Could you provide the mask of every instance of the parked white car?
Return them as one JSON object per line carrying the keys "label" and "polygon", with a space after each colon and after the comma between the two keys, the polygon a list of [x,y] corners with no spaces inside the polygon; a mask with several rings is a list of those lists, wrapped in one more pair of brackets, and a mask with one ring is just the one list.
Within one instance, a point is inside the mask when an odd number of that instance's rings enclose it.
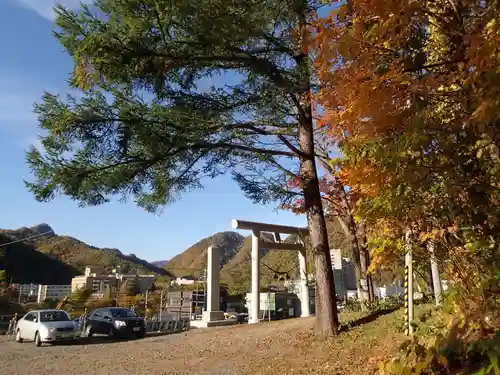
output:
{"label": "parked white car", "polygon": [[30,341],[34,341],[36,346],[40,346],[44,343],[51,343],[72,340],[76,340],[81,336],[78,323],[71,320],[67,312],[62,310],[32,310],[26,314],[23,318],[18,321],[16,328],[16,341],[20,343],[25,340]]}

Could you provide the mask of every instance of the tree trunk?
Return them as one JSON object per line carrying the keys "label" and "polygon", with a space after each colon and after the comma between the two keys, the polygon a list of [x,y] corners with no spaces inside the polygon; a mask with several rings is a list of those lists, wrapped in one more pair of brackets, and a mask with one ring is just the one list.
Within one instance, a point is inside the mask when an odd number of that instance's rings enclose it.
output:
{"label": "tree trunk", "polygon": [[310,81],[311,77],[307,35],[307,16],[310,11],[307,1],[297,2],[297,13],[299,20],[299,26],[300,35],[297,45],[297,54],[294,58],[303,75],[301,80],[304,90],[297,94],[291,92],[291,96],[294,101],[298,111],[298,134],[300,149],[300,175],[304,197],[304,204],[307,217],[311,243],[313,252],[316,277],[316,331],[324,335],[333,335],[337,333],[340,327],[338,318],[334,277],[331,261],[326,224],[320,191],[315,158],[314,129],[312,111]]}
{"label": "tree trunk", "polygon": [[[310,237],[314,256],[314,261],[316,276],[316,330],[325,335],[332,335],[338,332],[339,327],[334,280],[329,248],[325,217],[324,216],[314,156],[310,158],[305,158],[301,160],[301,177],[303,184],[304,201],[310,233]],[[300,124],[299,129],[299,134],[301,151],[310,155],[314,153],[312,117],[308,124]]]}
{"label": "tree trunk", "polygon": [[[337,216],[337,218],[346,236],[350,238],[353,251],[353,257],[352,261],[354,266],[357,292],[360,302],[363,302],[367,300],[362,288],[362,280],[364,280],[361,264],[360,253],[361,255],[361,247],[358,240],[358,235],[356,230],[356,226],[351,214],[347,215],[348,224],[345,223],[344,218]],[[362,309],[364,306],[362,303]]]}
{"label": "tree trunk", "polygon": [[300,113],[299,134],[300,149],[303,154],[300,161],[300,172],[304,197],[304,202],[310,233],[310,238],[313,251],[316,276],[316,330],[325,335],[332,335],[338,332],[339,326],[333,270],[331,262],[326,223],[324,215],[314,154],[314,144],[312,110],[309,95],[303,97]]}
{"label": "tree trunk", "polygon": [[363,281],[363,292],[365,295],[365,300],[369,302],[374,302],[374,294],[373,285],[371,281],[371,277],[368,275],[368,271],[370,263],[369,254],[366,236],[365,231],[365,227],[362,222],[359,226],[359,233],[357,233],[358,237],[360,240],[360,257],[361,269],[364,280]]}

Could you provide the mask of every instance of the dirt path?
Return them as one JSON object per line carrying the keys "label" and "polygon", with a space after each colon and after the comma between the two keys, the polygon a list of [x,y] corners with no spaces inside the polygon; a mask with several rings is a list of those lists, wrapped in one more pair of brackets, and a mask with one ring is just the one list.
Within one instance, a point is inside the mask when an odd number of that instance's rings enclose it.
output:
{"label": "dirt path", "polygon": [[58,373],[77,375],[84,374],[119,374],[150,375],[161,374],[178,375],[185,374],[214,375],[237,374],[347,374],[351,375],[371,373],[378,366],[378,362],[387,356],[403,338],[399,330],[402,320],[402,312],[398,312],[379,318],[375,321],[353,329],[329,340],[316,339],[312,330],[314,318],[286,320],[259,324],[194,330],[179,334],[147,338],[135,341],[117,341],[97,340],[70,345],[44,346],[38,349],[31,343],[19,344],[0,340],[0,367],[2,374],[39,375]]}

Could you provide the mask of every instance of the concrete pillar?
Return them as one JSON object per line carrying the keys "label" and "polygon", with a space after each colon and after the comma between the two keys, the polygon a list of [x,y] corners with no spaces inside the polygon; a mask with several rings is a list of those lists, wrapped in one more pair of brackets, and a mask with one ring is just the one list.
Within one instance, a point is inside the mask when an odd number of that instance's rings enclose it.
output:
{"label": "concrete pillar", "polygon": [[216,247],[209,247],[207,255],[207,273],[206,278],[207,292],[206,311],[203,311],[202,318],[204,321],[208,322],[220,320],[224,320],[224,313],[220,311],[220,250]]}
{"label": "concrete pillar", "polygon": [[310,317],[309,293],[309,289],[307,279],[307,268],[306,249],[298,251],[299,264],[300,276],[301,300],[301,317]]}
{"label": "concrete pillar", "polygon": [[427,245],[430,256],[431,270],[433,286],[435,299],[435,304],[438,306],[442,304],[442,286],[439,272],[439,268],[437,262],[434,252],[434,245],[432,241],[429,241]]}
{"label": "concrete pillar", "polygon": [[206,282],[207,288],[207,300],[206,311],[219,311],[220,309],[220,250],[216,247],[208,247],[207,274],[207,278]]}
{"label": "concrete pillar", "polygon": [[251,318],[249,321],[250,324],[259,322],[260,310],[260,253],[259,244],[260,232],[255,230],[252,233],[252,243],[251,262],[252,266],[251,299],[251,313],[250,311]]}

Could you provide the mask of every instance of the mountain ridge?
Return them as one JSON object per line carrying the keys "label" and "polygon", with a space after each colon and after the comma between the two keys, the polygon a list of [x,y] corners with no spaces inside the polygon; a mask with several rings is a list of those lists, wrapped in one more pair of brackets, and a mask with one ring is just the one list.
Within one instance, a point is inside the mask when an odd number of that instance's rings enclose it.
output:
{"label": "mountain ridge", "polygon": [[47,224],[43,223],[30,227],[24,227],[16,229],[0,229],[0,234],[11,240],[6,242],[19,241],[22,243],[31,246],[38,251],[53,259],[58,259],[81,273],[87,265],[99,265],[110,269],[118,266],[127,271],[133,271],[143,273],[152,273],[164,276],[173,276],[163,268],[156,266],[138,257],[134,254],[123,254],[119,249],[113,248],[100,248],[86,243],[73,237],[64,235],[59,235]]}
{"label": "mountain ridge", "polygon": [[203,238],[184,251],[171,258],[163,267],[168,270],[176,276],[201,276],[206,265],[207,261],[207,254],[209,245],[219,247],[221,260],[221,267],[233,257],[234,257],[237,251],[244,239],[244,237],[238,233],[230,231],[216,233],[213,235]]}

